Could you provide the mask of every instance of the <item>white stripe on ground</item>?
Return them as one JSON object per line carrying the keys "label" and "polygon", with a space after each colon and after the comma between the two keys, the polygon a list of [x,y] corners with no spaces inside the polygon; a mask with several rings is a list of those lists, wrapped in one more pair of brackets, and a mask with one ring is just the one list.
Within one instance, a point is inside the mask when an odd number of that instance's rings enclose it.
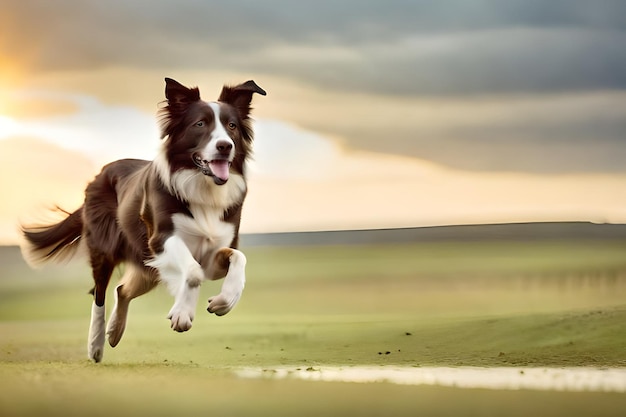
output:
{"label": "white stripe on ground", "polygon": [[274,378],[279,379],[290,378],[307,380],[364,383],[383,382],[406,385],[434,385],[451,387],[505,390],[516,390],[520,389],[537,390],[572,391],[626,392],[626,368],[592,368],[582,367],[560,368],[527,368],[501,367],[491,368],[469,367],[403,367],[395,366],[373,367],[320,367],[280,368],[245,368],[237,371],[238,376],[246,378]]}

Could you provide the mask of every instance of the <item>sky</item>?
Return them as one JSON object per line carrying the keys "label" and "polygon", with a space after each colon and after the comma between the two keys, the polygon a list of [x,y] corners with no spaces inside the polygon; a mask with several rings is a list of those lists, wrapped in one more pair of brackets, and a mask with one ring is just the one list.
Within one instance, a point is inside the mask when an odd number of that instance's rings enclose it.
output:
{"label": "sky", "polygon": [[241,232],[258,232],[428,226],[450,224],[550,221],[626,222],[626,19],[626,1],[550,0],[315,1],[298,3],[276,0],[257,1],[161,0],[110,1],[74,0],[4,0],[0,17],[0,194],[0,243],[16,243],[18,222],[43,219],[45,209],[57,205],[72,211],[80,206],[85,186],[105,163],[125,157],[152,159],[161,145],[155,115],[164,97],[164,77],[171,77],[188,86],[199,86],[203,100],[216,100],[223,84],[236,84],[252,78],[269,93],[266,97],[256,96],[253,101],[256,138]]}

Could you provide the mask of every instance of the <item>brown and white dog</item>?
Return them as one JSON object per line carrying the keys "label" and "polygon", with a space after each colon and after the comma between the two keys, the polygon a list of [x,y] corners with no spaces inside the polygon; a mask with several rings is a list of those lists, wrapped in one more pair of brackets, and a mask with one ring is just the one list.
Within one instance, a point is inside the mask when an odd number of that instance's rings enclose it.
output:
{"label": "brown and white dog", "polygon": [[[174,297],[174,304],[168,315],[173,330],[183,332],[191,329],[201,284],[205,279],[214,280],[224,278],[221,293],[208,299],[208,312],[221,316],[229,312],[238,301],[244,288],[246,258],[238,248],[238,232],[243,202],[246,195],[246,161],[251,151],[253,133],[249,116],[251,99],[254,93],[265,95],[265,91],[251,80],[233,87],[224,86],[217,101],[209,102],[201,101],[198,88],[188,88],[167,77],[165,92],[167,104],[160,112],[163,143],[158,156],[152,161],[129,159],[119,160],[106,165],[87,187],[83,206],[56,224],[41,226],[22,226],[25,242],[22,248],[25,259],[33,266],[49,260],[61,260],[73,255],[80,246],[87,248],[95,284],[88,344],[88,356],[96,362],[102,361],[105,335],[113,348],[118,344],[125,329],[129,302],[163,282]],[[116,291],[116,304],[105,327],[105,294],[114,268],[121,263],[125,264],[124,272]]]}

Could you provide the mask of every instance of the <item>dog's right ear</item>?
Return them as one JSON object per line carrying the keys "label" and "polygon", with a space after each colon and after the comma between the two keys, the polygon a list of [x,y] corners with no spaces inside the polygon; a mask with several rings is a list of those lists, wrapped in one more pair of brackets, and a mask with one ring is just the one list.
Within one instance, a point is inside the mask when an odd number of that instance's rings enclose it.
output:
{"label": "dog's right ear", "polygon": [[199,100],[200,98],[199,90],[197,87],[189,89],[178,82],[170,78],[165,78],[166,85],[165,90],[165,95],[168,101],[168,105],[171,107],[186,107],[191,103]]}
{"label": "dog's right ear", "polygon": [[161,130],[161,139],[169,136],[175,131],[181,122],[185,113],[188,109],[190,104],[200,100],[199,88],[188,88],[174,80],[169,78],[165,78],[166,87],[165,88],[165,94],[167,101],[167,105],[163,107],[159,110],[159,119]]}

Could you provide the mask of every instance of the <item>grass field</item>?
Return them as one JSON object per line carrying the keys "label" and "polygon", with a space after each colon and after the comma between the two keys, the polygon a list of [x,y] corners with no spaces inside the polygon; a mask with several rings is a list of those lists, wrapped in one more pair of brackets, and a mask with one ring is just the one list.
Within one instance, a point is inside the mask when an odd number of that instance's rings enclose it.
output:
{"label": "grass field", "polygon": [[[227,316],[219,318],[205,313],[202,301],[192,330],[182,335],[171,331],[165,317],[173,301],[163,288],[133,301],[127,332],[117,349],[106,348],[103,363],[95,365],[86,359],[86,340],[91,300],[86,293],[91,284],[86,262],[32,272],[24,265],[16,248],[0,249],[0,415],[210,415],[495,415],[624,415],[626,400],[624,394],[481,390],[386,384],[323,383],[292,380],[250,380],[237,378],[232,371],[244,367],[298,366],[315,368],[326,365],[482,366],[558,366],[626,367],[626,242],[614,240],[571,241],[453,243],[449,242],[375,246],[259,247],[245,249],[248,259],[248,284],[238,307]],[[220,291],[219,282],[204,284],[201,301]]]}

